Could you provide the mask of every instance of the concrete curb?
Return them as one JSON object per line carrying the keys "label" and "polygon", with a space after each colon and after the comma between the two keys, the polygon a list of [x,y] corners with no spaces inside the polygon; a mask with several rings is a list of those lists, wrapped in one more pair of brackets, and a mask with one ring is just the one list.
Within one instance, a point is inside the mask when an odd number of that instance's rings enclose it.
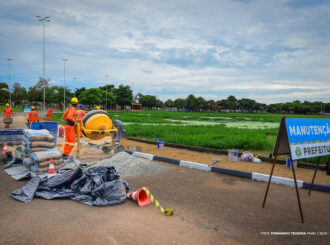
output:
{"label": "concrete curb", "polygon": [[180,162],[180,166],[181,166],[197,169],[205,171],[209,171],[209,172],[211,171],[211,167],[207,165],[193,162],[187,161],[185,161],[181,160]]}
{"label": "concrete curb", "polygon": [[[295,186],[294,181],[294,179],[287,178],[276,176],[272,176],[272,178],[271,183],[280,184],[288,186],[293,187]],[[252,179],[257,181],[268,182],[269,178],[269,175],[257,173],[253,172],[252,175]],[[297,184],[298,188],[302,188],[303,186],[303,181],[299,180],[297,180]]]}
{"label": "concrete curb", "polygon": [[252,178],[252,173],[250,172],[243,171],[231,169],[216,167],[212,167],[211,170],[211,172],[217,172],[221,173],[235,176],[240,177],[242,177],[250,179]]}
{"label": "concrete curb", "polygon": [[[263,182],[268,182],[270,175],[253,172],[249,172],[237,170],[211,166],[204,164],[193,162],[164,157],[138,152],[126,151],[127,153],[135,156],[152,160],[160,161],[177,165],[196,169],[209,172],[216,172],[234,176],[241,177]],[[285,186],[294,187],[294,179],[287,178],[276,176],[272,176],[271,183],[285,185]],[[330,192],[330,185],[328,185],[313,183],[313,190],[316,190],[326,192]],[[301,180],[297,180],[297,184],[298,188],[309,189],[311,182],[305,182]]]}
{"label": "concrete curb", "polygon": [[171,163],[176,165],[180,165],[180,160],[169,158],[158,156],[154,156],[153,160],[161,161],[164,162]]}
{"label": "concrete curb", "polygon": [[154,156],[149,154],[138,152],[133,152],[133,154],[131,155],[135,156],[148,159],[150,160],[154,160],[153,159]]}
{"label": "concrete curb", "polygon": [[[326,192],[330,192],[330,187],[329,185],[319,184],[314,183],[313,186],[313,190],[316,190]],[[303,182],[303,187],[301,188],[305,189],[309,189],[311,184],[310,182]]]}

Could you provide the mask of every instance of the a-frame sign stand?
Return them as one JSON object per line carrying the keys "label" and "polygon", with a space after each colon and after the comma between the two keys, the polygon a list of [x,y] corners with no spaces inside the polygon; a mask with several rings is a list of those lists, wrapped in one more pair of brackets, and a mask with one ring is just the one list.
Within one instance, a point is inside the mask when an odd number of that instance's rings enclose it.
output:
{"label": "a-frame sign stand", "polygon": [[317,171],[318,170],[321,159],[321,157],[319,157],[318,162],[315,169],[312,181],[310,186],[308,195],[312,194],[311,193],[312,188],[313,186]]}
{"label": "a-frame sign stand", "polygon": [[[320,163],[320,156],[330,155],[330,119],[313,119],[291,118],[287,118],[283,117],[281,121],[273,154],[274,158],[269,179],[262,206],[264,209],[273,173],[277,158],[280,155],[290,155],[292,161],[302,158],[319,157],[318,161],[309,190],[309,195],[310,195],[318,168]],[[292,163],[291,165],[294,181],[298,203],[301,218],[301,222],[304,223],[304,219],[301,204],[294,166]]]}
{"label": "a-frame sign stand", "polygon": [[[264,198],[262,207],[264,208],[265,206],[266,201],[271,181],[273,173],[277,158],[278,155],[284,155],[290,154],[291,156],[290,146],[289,148],[288,134],[287,134],[285,118],[282,118],[276,142],[273,154],[274,156],[274,160],[273,162],[271,171]],[[302,209],[301,204],[298,187],[297,184],[295,170],[293,166],[293,164],[291,164],[294,180],[297,197],[299,209],[300,210],[301,222],[304,223],[303,213]],[[291,158],[292,160],[292,155]]]}

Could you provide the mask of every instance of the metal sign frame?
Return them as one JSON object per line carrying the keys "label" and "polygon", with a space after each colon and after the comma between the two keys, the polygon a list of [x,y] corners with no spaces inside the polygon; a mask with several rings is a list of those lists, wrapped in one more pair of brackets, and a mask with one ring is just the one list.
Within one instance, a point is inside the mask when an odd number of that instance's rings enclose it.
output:
{"label": "metal sign frame", "polygon": [[[291,159],[293,159],[291,150],[289,142],[289,136],[288,136],[286,120],[288,118],[282,117],[281,121],[275,145],[273,154],[274,156],[274,160],[272,166],[271,171],[266,190],[262,206],[264,209],[266,201],[273,173],[277,158],[278,155],[290,155]],[[302,224],[303,223],[304,223],[303,211],[302,210],[300,198],[297,183],[295,171],[293,164],[291,164],[291,167],[293,175],[295,186],[298,203],[300,214]],[[321,157],[319,156],[318,162],[316,166],[312,181],[310,186],[308,195],[310,195],[317,171],[319,166]]]}

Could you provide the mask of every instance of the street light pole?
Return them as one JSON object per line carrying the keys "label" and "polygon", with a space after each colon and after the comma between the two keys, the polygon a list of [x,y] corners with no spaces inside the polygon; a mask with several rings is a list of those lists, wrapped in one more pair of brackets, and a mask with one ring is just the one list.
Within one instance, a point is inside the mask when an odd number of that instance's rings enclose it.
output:
{"label": "street light pole", "polygon": [[107,109],[107,87],[108,79],[109,75],[105,75],[106,79],[106,111]]}
{"label": "street light pole", "polygon": [[64,65],[64,112],[65,110],[65,99],[66,91],[65,86],[66,78],[65,80],[66,70],[66,63],[65,62],[69,60],[65,58],[60,59],[63,61]]}
{"label": "street light pole", "polygon": [[[75,77],[73,78],[76,83],[77,78],[78,77]],[[76,97],[76,94],[74,89],[74,97]]]}
{"label": "street light pole", "polygon": [[49,22],[51,21],[49,16],[44,17],[42,16],[36,16],[38,20],[42,22],[43,24],[43,78],[44,82],[43,91],[43,106],[44,114],[46,114],[45,101],[45,89],[46,85],[45,70],[45,22]]}
{"label": "street light pole", "polygon": [[9,95],[10,107],[12,106],[11,93],[11,61],[13,61],[13,58],[7,58],[6,60],[8,61],[9,75],[8,73],[9,79],[8,77],[9,83],[9,88],[8,86]]}

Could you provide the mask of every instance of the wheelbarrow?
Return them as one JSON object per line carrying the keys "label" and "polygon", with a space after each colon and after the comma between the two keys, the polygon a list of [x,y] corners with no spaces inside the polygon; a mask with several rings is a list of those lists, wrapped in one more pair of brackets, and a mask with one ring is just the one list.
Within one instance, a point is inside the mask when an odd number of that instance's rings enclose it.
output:
{"label": "wheelbarrow", "polygon": [[5,127],[5,128],[9,128],[13,121],[14,120],[10,117],[11,118],[4,118],[3,120]]}

